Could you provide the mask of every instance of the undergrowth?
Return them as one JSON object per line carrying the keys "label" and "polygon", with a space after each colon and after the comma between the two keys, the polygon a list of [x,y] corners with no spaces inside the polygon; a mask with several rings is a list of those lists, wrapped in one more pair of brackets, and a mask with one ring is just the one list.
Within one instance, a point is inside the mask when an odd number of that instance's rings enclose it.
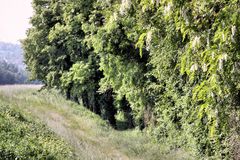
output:
{"label": "undergrowth", "polygon": [[2,105],[0,103],[0,159],[8,160],[15,159],[46,159],[50,160],[59,159],[72,159],[72,152],[69,146],[52,132],[45,126],[30,117],[25,115],[18,111],[14,108],[10,106]]}

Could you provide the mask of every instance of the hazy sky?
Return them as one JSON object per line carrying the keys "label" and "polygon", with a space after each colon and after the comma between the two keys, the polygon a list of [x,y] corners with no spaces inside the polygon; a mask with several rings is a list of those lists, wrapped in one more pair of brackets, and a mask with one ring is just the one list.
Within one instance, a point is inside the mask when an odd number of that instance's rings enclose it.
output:
{"label": "hazy sky", "polygon": [[0,0],[0,41],[16,43],[19,42],[17,41],[26,37],[25,34],[26,30],[30,27],[29,22],[29,18],[32,16],[33,12],[31,6],[31,1],[33,0]]}

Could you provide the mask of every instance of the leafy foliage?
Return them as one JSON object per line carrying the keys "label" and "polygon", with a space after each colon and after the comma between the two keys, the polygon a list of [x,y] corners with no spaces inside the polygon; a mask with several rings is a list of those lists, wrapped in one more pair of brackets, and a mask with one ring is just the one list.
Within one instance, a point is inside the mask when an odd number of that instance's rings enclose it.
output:
{"label": "leafy foliage", "polygon": [[[239,104],[239,43],[239,1],[202,1],[152,0],[94,1],[77,0],[73,2],[65,1],[58,2],[54,1],[34,1],[33,5],[36,13],[32,19],[33,27],[29,30],[28,37],[23,43],[25,51],[25,58],[29,69],[35,77],[40,79],[50,87],[57,87],[66,93],[67,97],[71,98],[78,102],[81,100],[86,107],[108,120],[114,127],[117,123],[115,117],[120,117],[129,123],[142,129],[146,128],[158,141],[168,143],[174,148],[184,147],[189,149],[197,156],[203,158],[227,159],[239,157],[233,146],[239,145],[239,121],[240,117]],[[232,137],[237,137],[235,142],[231,141]],[[124,112],[126,116],[121,116]]]}

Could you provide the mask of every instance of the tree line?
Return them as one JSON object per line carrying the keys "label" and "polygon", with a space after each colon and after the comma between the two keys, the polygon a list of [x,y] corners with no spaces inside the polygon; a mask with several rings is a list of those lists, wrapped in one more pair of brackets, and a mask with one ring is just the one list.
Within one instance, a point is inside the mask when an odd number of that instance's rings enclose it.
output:
{"label": "tree line", "polygon": [[22,50],[20,45],[19,44],[15,44],[3,42],[0,42],[0,85],[11,84],[39,84],[40,82],[36,80],[37,81],[29,81],[28,77],[28,73],[26,70],[26,66],[23,61],[24,61],[23,56],[23,50]]}
{"label": "tree line", "polygon": [[21,84],[26,83],[28,79],[26,69],[25,71],[25,66],[23,62],[23,52],[20,46],[21,45],[16,44],[1,42],[0,43],[0,85],[3,84]]}
{"label": "tree line", "polygon": [[167,143],[171,145],[171,149],[184,148],[191,151],[194,155],[202,159],[206,158],[221,159],[239,158],[240,142],[239,138],[240,124],[240,98],[239,81],[240,67],[239,44],[240,36],[239,31],[240,27],[239,8],[240,4],[238,0],[229,1],[225,0],[218,1],[194,0],[190,1],[184,0],[119,0],[115,1],[109,0],[77,0],[73,1],[65,0],[60,1],[54,0],[33,0],[34,15],[31,19],[32,27],[28,30],[26,39],[22,41],[27,68],[31,73],[31,78],[40,80],[50,88],[57,88],[65,94],[67,98],[82,104],[90,110],[107,120],[115,129],[136,127],[147,130],[159,143]]}
{"label": "tree line", "polygon": [[17,65],[9,63],[8,62],[4,60],[0,60],[0,85],[5,84],[23,84],[27,82],[27,75],[26,71],[25,71],[17,66]]}
{"label": "tree line", "polygon": [[26,82],[27,80],[27,76],[26,72],[20,69],[17,65],[9,63],[3,60],[0,60],[0,85],[3,84],[22,84]]}

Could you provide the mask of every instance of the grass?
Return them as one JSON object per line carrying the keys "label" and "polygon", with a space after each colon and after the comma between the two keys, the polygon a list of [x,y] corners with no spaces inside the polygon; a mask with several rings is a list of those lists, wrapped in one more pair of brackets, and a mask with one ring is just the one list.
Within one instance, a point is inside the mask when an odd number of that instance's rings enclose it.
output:
{"label": "grass", "polygon": [[35,120],[30,117],[23,114],[21,112],[10,106],[7,106],[0,104],[0,159],[8,160],[17,159],[47,159],[51,160],[58,159],[69,159],[73,158],[73,153],[72,155],[71,147],[58,137],[44,125]]}
{"label": "grass", "polygon": [[168,148],[152,142],[150,137],[145,133],[135,130],[117,131],[113,129],[104,121],[98,116],[89,111],[80,105],[78,105],[70,101],[66,101],[57,91],[47,91],[45,90],[40,92],[36,91],[42,86],[22,86],[18,85],[16,86],[0,86],[0,102],[4,105],[10,105],[20,110],[25,113],[35,117],[45,124],[54,132],[68,143],[73,149],[75,155],[74,159],[81,159],[86,160],[90,159],[99,160],[111,159],[134,160],[134,159],[159,160],[163,159],[174,160],[192,159],[191,156],[182,150],[180,150],[169,152],[165,149]]}

